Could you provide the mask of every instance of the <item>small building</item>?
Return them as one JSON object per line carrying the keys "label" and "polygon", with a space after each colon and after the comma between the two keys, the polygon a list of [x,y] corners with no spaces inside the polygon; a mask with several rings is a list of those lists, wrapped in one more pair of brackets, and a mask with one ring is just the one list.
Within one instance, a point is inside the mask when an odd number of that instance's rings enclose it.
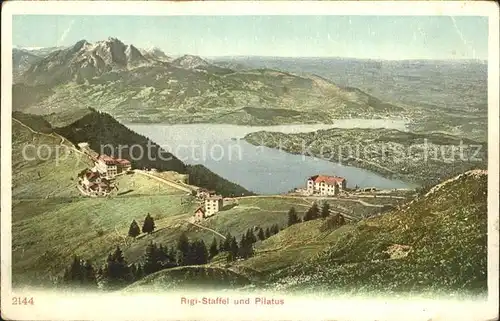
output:
{"label": "small building", "polygon": [[317,194],[327,196],[332,196],[337,194],[342,191],[346,188],[346,179],[341,177],[334,176],[320,175],[316,175],[311,177],[307,179],[307,193],[312,194]]}
{"label": "small building", "polygon": [[116,159],[117,167],[117,173],[119,173],[128,172],[130,169],[131,171],[131,165],[130,161],[129,161],[125,159]]}
{"label": "small building", "polygon": [[86,152],[87,152],[89,148],[89,144],[86,142],[80,142],[82,143],[78,143],[78,147],[79,147],[81,151]]}
{"label": "small building", "polygon": [[110,194],[111,193],[112,187],[110,185],[103,182],[99,182],[101,183],[94,183],[89,186],[88,191],[91,196],[106,196]]}
{"label": "small building", "polygon": [[97,172],[87,171],[83,176],[81,180],[81,183],[83,187],[87,188],[91,185],[95,183],[101,183],[101,175]]}
{"label": "small building", "polygon": [[208,217],[213,215],[221,210],[223,206],[223,200],[222,196],[212,196],[205,198],[204,203],[205,217]]}
{"label": "small building", "polygon": [[118,171],[117,163],[116,160],[112,157],[105,155],[100,155],[97,160],[96,165],[97,170],[106,177],[113,177],[117,175]]}
{"label": "small building", "polygon": [[194,220],[195,222],[199,222],[203,220],[205,217],[205,210],[203,206],[200,206],[194,213]]}

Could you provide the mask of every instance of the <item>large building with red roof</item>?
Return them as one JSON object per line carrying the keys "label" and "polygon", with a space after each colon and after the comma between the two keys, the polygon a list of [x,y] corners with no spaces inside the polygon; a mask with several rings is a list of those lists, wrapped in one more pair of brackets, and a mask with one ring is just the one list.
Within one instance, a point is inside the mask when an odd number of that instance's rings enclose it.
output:
{"label": "large building with red roof", "polygon": [[128,171],[131,169],[131,164],[129,160],[123,159],[116,159],[107,155],[100,155],[96,162],[96,167],[98,171],[107,177],[113,177],[120,173]]}
{"label": "large building with red roof", "polygon": [[332,196],[337,194],[346,188],[347,183],[346,179],[342,177],[323,175],[314,175],[316,176],[309,177],[307,181],[307,192],[310,194],[317,194],[327,196]]}

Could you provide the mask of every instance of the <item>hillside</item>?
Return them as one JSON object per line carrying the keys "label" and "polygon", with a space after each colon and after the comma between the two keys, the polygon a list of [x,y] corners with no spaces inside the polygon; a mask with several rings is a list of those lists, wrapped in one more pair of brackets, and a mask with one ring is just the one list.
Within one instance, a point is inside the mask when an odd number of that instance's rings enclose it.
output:
{"label": "hillside", "polygon": [[487,160],[487,144],[469,139],[438,132],[426,133],[420,133],[406,132],[394,129],[334,128],[315,132],[292,134],[262,131],[248,134],[244,139],[254,145],[280,149],[289,153],[313,156],[334,162],[366,169],[378,173],[388,178],[399,179],[421,185],[427,186],[437,184],[440,180],[463,172],[472,168],[486,168]]}
{"label": "hillside", "polygon": [[[312,202],[299,197],[292,198],[251,196],[237,199],[233,205],[225,206],[221,212],[196,227],[187,221],[201,203],[186,193],[139,173],[117,177],[118,192],[109,198],[89,198],[81,196],[76,186],[76,176],[82,170],[93,165],[87,157],[74,150],[72,143],[56,133],[61,129],[50,129],[43,118],[16,113],[15,116],[43,133],[36,133],[16,121],[12,122],[13,136],[13,201],[12,215],[13,281],[15,285],[36,285],[53,286],[53,279],[60,275],[75,254],[92,262],[97,266],[102,265],[108,255],[117,245],[121,247],[128,262],[133,263],[142,262],[145,248],[151,241],[172,247],[183,232],[192,240],[203,240],[208,246],[215,236],[219,242],[221,237],[213,231],[223,234],[230,233],[237,236],[256,226],[266,229],[275,224],[284,227],[287,221],[287,212],[293,205],[301,216]],[[156,230],[152,235],[142,235],[135,240],[126,237],[131,221],[136,220],[140,225],[147,214],[155,218]],[[55,153],[46,159],[25,159],[22,154],[25,144],[33,144],[33,151],[45,145],[44,150],[60,151],[58,158]],[[361,212],[359,203],[338,201],[338,207],[365,215],[377,214],[379,207],[367,207]],[[228,275],[229,280],[238,274],[239,268],[234,273],[221,271],[219,275]],[[149,284],[149,280],[157,280],[152,276],[142,281]],[[384,203],[392,202],[389,198]]]}
{"label": "hillside", "polygon": [[14,83],[18,81],[20,76],[26,71],[27,71],[32,64],[42,59],[42,57],[36,55],[26,50],[16,48],[12,48],[12,57],[13,79]]}
{"label": "hillside", "polygon": [[[202,165],[186,165],[170,153],[164,150],[158,145],[147,138],[132,131],[107,114],[94,111],[87,114],[78,120],[64,127],[56,128],[56,132],[65,137],[75,145],[81,142],[88,142],[91,149],[116,157],[125,158],[130,160],[133,168],[155,168],[160,171],[174,171],[183,174],[188,174],[188,184],[194,185],[217,191],[220,194],[224,196],[237,195],[252,195],[251,192],[238,185],[228,181],[212,172]],[[142,150],[142,154],[134,151],[136,150]]]}
{"label": "hillside", "polygon": [[[88,198],[81,195],[76,186],[76,177],[81,170],[94,166],[88,157],[77,151],[71,141],[57,133],[65,131],[58,128],[51,128],[49,123],[41,117],[18,113],[13,113],[16,120],[12,120],[12,186],[13,280],[15,284],[47,285],[52,283],[52,279],[60,273],[75,253],[96,262],[102,262],[110,251],[119,244],[128,252],[142,255],[144,248],[150,239],[146,238],[128,246],[122,244],[126,236],[130,222],[135,219],[139,222],[149,213],[154,216],[158,228],[165,231],[154,235],[166,237],[172,242],[182,231],[175,226],[183,226],[182,230],[189,231],[189,225],[185,220],[190,217],[199,204],[183,190],[179,190],[146,176],[135,173],[117,178],[116,184],[120,190],[111,198]],[[221,194],[237,187],[203,168],[196,174],[209,176],[211,180],[208,187],[220,188]],[[176,160],[175,165],[189,171],[180,161]],[[212,232],[206,232],[207,243],[213,236]],[[115,133],[125,133],[115,126]],[[106,133],[102,133],[102,138],[107,138]],[[98,117],[93,119],[99,124]]]}
{"label": "hillside", "polygon": [[[90,107],[106,112],[122,122],[150,123],[154,122],[169,123],[223,123],[257,125],[330,122],[334,119],[356,117],[373,118],[410,115],[409,111],[401,107],[386,103],[361,90],[341,87],[323,78],[316,76],[302,76],[271,69],[234,70],[212,64],[200,57],[188,55],[172,60],[167,59],[158,51],[154,54],[123,43],[119,39],[111,38],[91,44],[83,40],[70,47],[53,52],[34,63],[22,76],[22,82],[14,92],[14,109],[35,114],[46,114]],[[37,97],[27,102],[22,92],[29,92]]]}
{"label": "hillside", "polygon": [[[168,246],[173,246],[183,232],[192,240],[201,239],[207,244],[215,237],[221,240],[212,230],[237,236],[254,227],[267,228],[277,223],[282,230],[266,239],[255,243],[255,254],[251,258],[228,263],[221,257],[206,265],[162,270],[130,285],[125,291],[161,290],[192,286],[195,279],[208,288],[232,288],[253,287],[284,291],[300,291],[379,292],[482,293],[486,290],[487,173],[481,170],[474,170],[445,181],[405,203],[398,199],[378,197],[363,201],[365,209],[354,199],[331,200],[331,208],[357,215],[359,219],[337,228],[329,223],[332,218],[312,220],[286,227],[288,209],[293,205],[301,216],[313,202],[303,197],[244,197],[198,226],[186,222],[199,204],[183,192],[136,173],[119,178],[118,184],[123,194],[107,198],[87,198],[79,196],[73,178],[83,168],[87,167],[86,158],[71,149],[72,145],[47,128],[42,118],[32,118],[31,125],[47,132],[39,134],[13,120],[13,277],[14,284],[50,284],[62,271],[76,254],[99,265],[116,246],[120,244],[128,263],[142,262],[145,248],[151,241]],[[66,151],[61,158],[52,157],[45,160],[27,160],[20,155],[26,142],[48,146]],[[130,222],[134,219],[140,222],[149,212],[155,219],[157,229],[152,235],[143,235],[135,240],[125,238]],[[396,202],[381,211],[380,207],[365,204],[385,204]]]}
{"label": "hillside", "polygon": [[389,292],[454,292],[485,293],[487,289],[487,174],[481,170],[473,170],[441,184],[428,193],[396,211],[361,221],[351,226],[344,226],[328,235],[330,246],[308,260],[283,269],[271,276],[273,287],[288,290],[310,290],[327,289]]}

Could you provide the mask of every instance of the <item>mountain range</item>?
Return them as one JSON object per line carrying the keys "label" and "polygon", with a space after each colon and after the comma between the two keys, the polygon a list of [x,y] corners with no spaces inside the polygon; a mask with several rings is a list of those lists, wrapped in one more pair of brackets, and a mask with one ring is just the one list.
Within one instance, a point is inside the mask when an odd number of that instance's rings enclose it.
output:
{"label": "mountain range", "polygon": [[[131,44],[127,45],[114,37],[91,44],[83,39],[72,46],[54,51],[43,57],[36,59],[23,52],[14,52],[14,60],[21,53],[27,57],[23,59],[32,63],[28,66],[18,69],[14,87],[14,110],[37,114],[47,114],[55,112],[64,112],[90,107],[106,112],[123,122],[202,123],[225,123],[259,125],[294,123],[313,123],[328,122],[334,119],[355,117],[374,118],[409,115],[412,111],[384,102],[357,88],[339,86],[325,78],[314,75],[299,75],[267,68],[236,70],[212,63],[198,56],[188,55],[173,59],[157,48],[150,50],[140,49]],[[26,97],[19,97],[18,93],[35,97],[26,101]]]}

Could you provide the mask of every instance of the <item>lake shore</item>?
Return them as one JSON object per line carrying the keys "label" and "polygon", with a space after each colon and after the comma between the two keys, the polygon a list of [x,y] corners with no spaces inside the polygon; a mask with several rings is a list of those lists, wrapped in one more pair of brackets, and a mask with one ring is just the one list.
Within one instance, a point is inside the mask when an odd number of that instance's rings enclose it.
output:
{"label": "lake shore", "polygon": [[431,185],[442,179],[473,168],[482,168],[486,166],[487,157],[486,144],[467,139],[440,133],[420,134],[405,132],[393,129],[353,128],[347,129],[334,128],[310,133],[290,134],[262,131],[248,134],[244,140],[256,146],[263,146],[280,150],[295,155],[306,155],[316,157],[333,163],[356,167],[378,174],[387,179],[405,181],[414,186]]}
{"label": "lake shore", "polygon": [[194,124],[186,125],[156,125],[146,124],[136,125],[128,124],[129,128],[149,138],[173,154],[187,164],[202,164],[219,175],[248,189],[260,194],[279,194],[286,193],[296,188],[304,187],[308,177],[318,174],[334,175],[346,177],[349,187],[372,187],[380,189],[411,188],[416,187],[398,179],[389,179],[364,168],[350,166],[344,163],[338,164],[309,155],[293,155],[286,151],[272,148],[255,146],[242,138],[257,132],[265,130],[278,130],[282,133],[291,135],[313,133],[318,130],[326,130],[332,126],[342,126],[347,128],[354,126],[392,126],[403,129],[405,125],[403,121],[390,123],[380,121],[373,123],[369,121],[350,120],[349,122],[340,121],[335,125],[309,125],[251,126],[223,125],[205,124],[199,126]]}

